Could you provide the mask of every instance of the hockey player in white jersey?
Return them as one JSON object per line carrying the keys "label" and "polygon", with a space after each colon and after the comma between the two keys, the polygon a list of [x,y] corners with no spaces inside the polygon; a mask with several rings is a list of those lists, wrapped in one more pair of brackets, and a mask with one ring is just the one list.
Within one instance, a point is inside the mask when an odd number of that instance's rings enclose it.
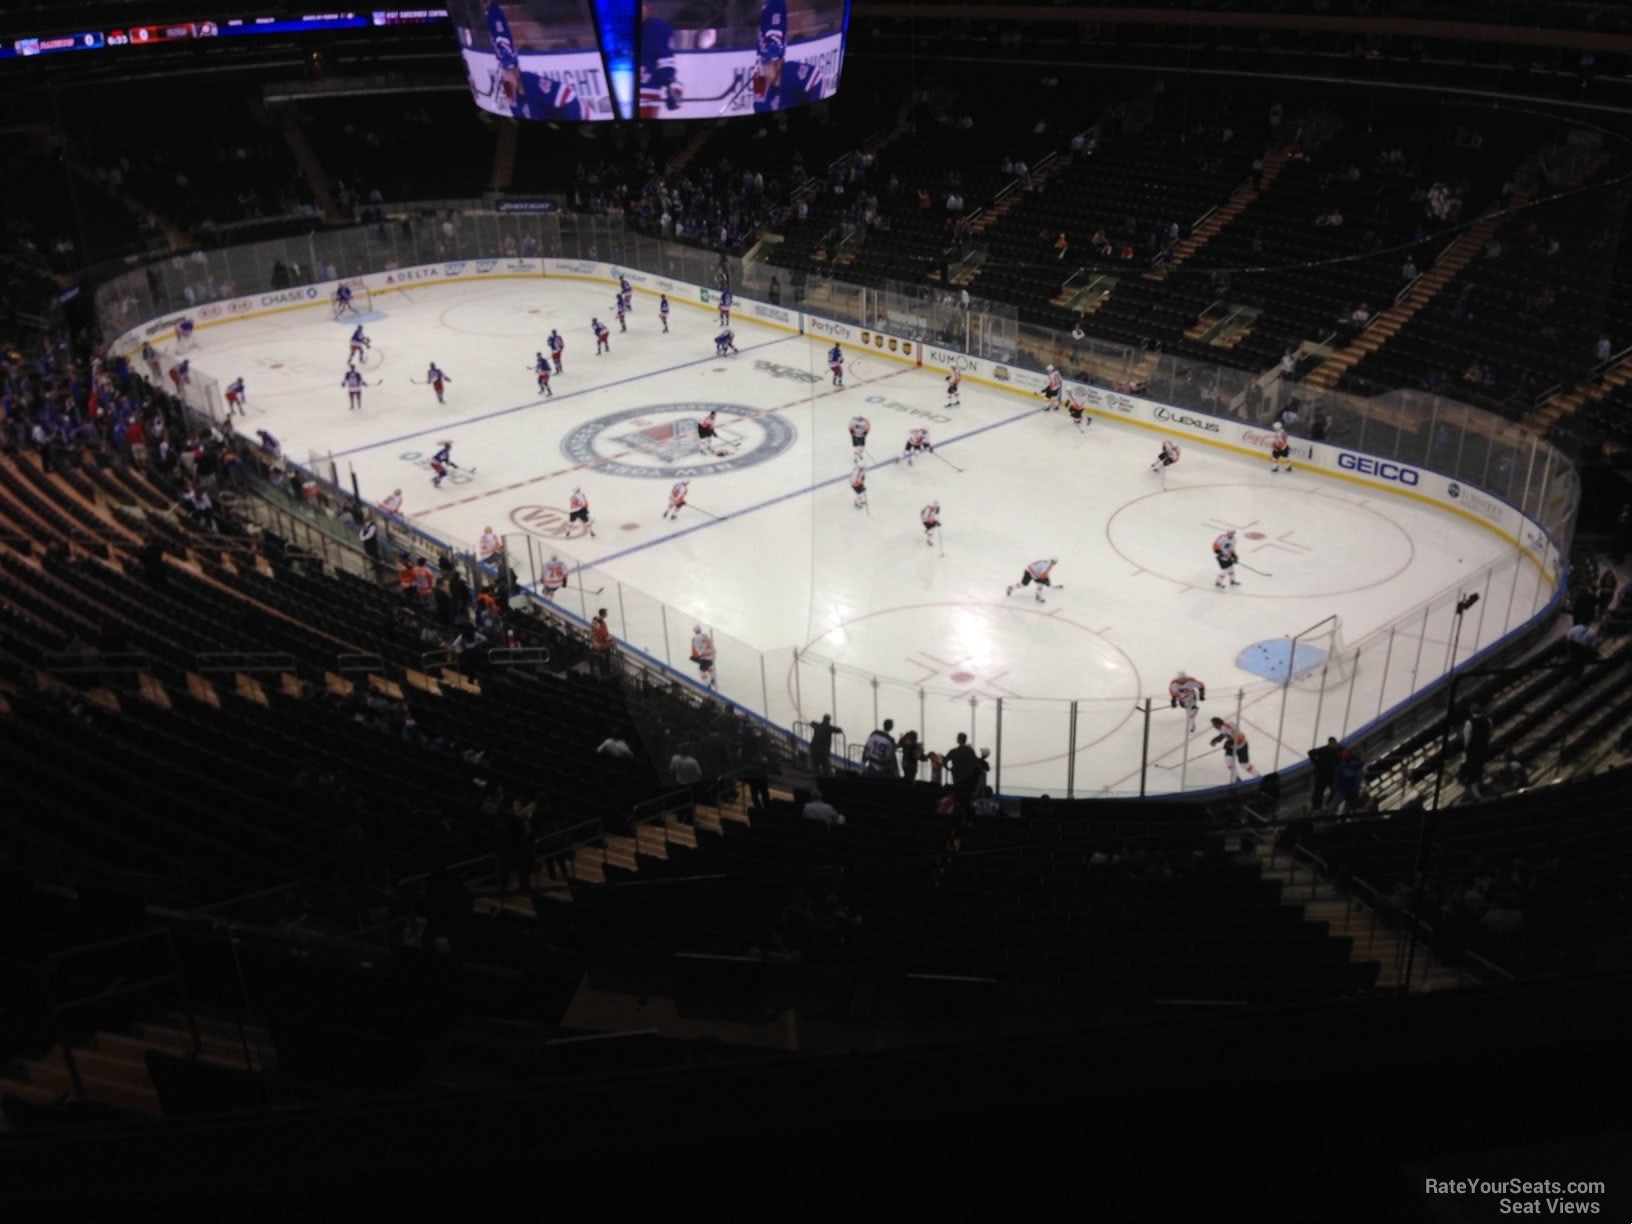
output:
{"label": "hockey player in white jersey", "polygon": [[663,515],[664,519],[677,519],[680,510],[684,508],[689,490],[689,482],[683,480],[675,483],[670,492],[668,506]]}
{"label": "hockey player in white jersey", "polygon": [[1283,461],[1288,472],[1294,470],[1290,454],[1290,441],[1283,423],[1278,420],[1274,424],[1270,447],[1272,463],[1272,472],[1279,473]]}
{"label": "hockey player in white jersey", "polygon": [[1079,433],[1086,432],[1086,427],[1092,424],[1092,418],[1086,417],[1084,401],[1078,391],[1073,388],[1066,393],[1066,406],[1071,419]]}
{"label": "hockey player in white jersey", "polygon": [[1232,723],[1219,717],[1213,717],[1209,721],[1217,733],[1211,741],[1212,746],[1223,745],[1229,780],[1232,784],[1238,781],[1237,766],[1241,767],[1254,777],[1258,776],[1258,770],[1250,763],[1248,740],[1244,733]]}
{"label": "hockey player in white jersey", "polygon": [[917,427],[910,430],[904,452],[907,464],[911,467],[915,457],[926,452],[933,453],[933,446],[930,440],[928,429]]}
{"label": "hockey player in white jersey", "polygon": [[1150,471],[1160,474],[1164,490],[1167,470],[1176,464],[1182,455],[1178,444],[1170,440],[1164,440],[1156,459],[1151,465]]}
{"label": "hockey player in white jersey", "polygon": [[858,462],[854,468],[849,482],[853,492],[853,504],[855,508],[868,509],[866,489],[866,469],[864,464]]}
{"label": "hockey player in white jersey", "polygon": [[711,409],[704,418],[697,423],[697,428],[699,443],[699,452],[709,454],[716,454],[713,443],[717,437],[717,412]]}
{"label": "hockey player in white jersey", "polygon": [[1182,708],[1186,711],[1187,721],[1187,733],[1194,733],[1196,729],[1197,704],[1206,698],[1205,684],[1197,678],[1189,676],[1182,668],[1169,684],[1170,708]]}
{"label": "hockey player in white jersey", "polygon": [[[1037,603],[1045,602],[1041,588],[1052,587],[1051,572],[1059,560],[1053,557],[1031,562],[1026,568],[1018,585],[1023,589],[1034,584],[1038,589],[1034,592]],[[1006,595],[1012,595],[1016,585],[1010,585],[1006,591]]]}
{"label": "hockey player in white jersey", "polygon": [[569,524],[582,522],[592,538],[596,536],[590,515],[588,499],[580,488],[574,487],[569,503]]}
{"label": "hockey player in white jersey", "polygon": [[545,598],[553,600],[557,592],[565,588],[570,580],[567,566],[557,557],[552,555],[543,567],[541,575],[541,585]]}
{"label": "hockey player in white jersey", "polygon": [[1060,372],[1051,364],[1047,366],[1046,384],[1039,392],[1046,399],[1044,411],[1057,411],[1059,407],[1063,381]]}
{"label": "hockey player in white jersey", "polygon": [[480,560],[486,561],[503,550],[502,538],[494,532],[490,525],[483,530],[478,543],[478,556]]}
{"label": "hockey player in white jersey", "polygon": [[848,426],[849,434],[855,460],[860,463],[865,457],[866,440],[871,427],[868,419],[859,415],[851,418]]}
{"label": "hockey player in white jersey", "polygon": [[1216,537],[1213,543],[1213,550],[1219,571],[1215,579],[1215,589],[1224,589],[1227,577],[1229,586],[1240,586],[1233,572],[1237,562],[1236,549],[1236,529],[1232,528]]}
{"label": "hockey player in white jersey", "polygon": [[934,501],[921,510],[920,517],[925,534],[925,545],[934,545],[935,533],[940,528],[940,502]]}
{"label": "hockey player in white jersey", "polygon": [[960,406],[961,371],[957,367],[953,367],[946,376],[946,408],[952,408]]}
{"label": "hockey player in white jersey", "polygon": [[699,666],[702,680],[706,687],[712,688],[716,687],[715,648],[711,636],[703,631],[700,625],[695,625],[691,647],[690,660]]}

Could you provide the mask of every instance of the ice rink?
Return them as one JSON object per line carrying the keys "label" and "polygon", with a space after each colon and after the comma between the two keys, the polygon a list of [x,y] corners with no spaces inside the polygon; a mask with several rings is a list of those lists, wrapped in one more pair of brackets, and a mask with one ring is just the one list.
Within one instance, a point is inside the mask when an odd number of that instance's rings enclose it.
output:
{"label": "ice rink", "polygon": [[[1316,737],[1359,728],[1445,670],[1458,585],[1483,592],[1483,607],[1463,625],[1457,658],[1465,659],[1547,600],[1537,567],[1499,535],[1422,502],[1312,472],[1272,473],[1263,461],[1191,443],[1164,481],[1149,470],[1162,436],[1146,427],[1101,416],[1083,433],[1035,397],[965,382],[959,407],[946,407],[942,372],[850,350],[845,388],[830,387],[825,343],[737,317],[738,356],[713,356],[714,312],[677,301],[663,335],[655,295],[637,294],[626,334],[617,331],[610,285],[544,278],[437,285],[376,294],[363,409],[349,412],[342,385],[351,323],[333,321],[324,305],[201,330],[194,366],[222,383],[243,376],[251,409],[240,431],[270,430],[293,460],[332,456],[344,484],[353,469],[367,500],[402,489],[405,517],[426,533],[466,550],[491,526],[525,578],[555,554],[575,568],[562,604],[577,616],[605,606],[619,640],[683,672],[694,623],[715,635],[721,694],[786,728],[832,712],[854,745],[883,717],[945,751],[959,729],[993,745],[1002,697],[1002,790],[1009,793],[1136,791],[1142,758],[1151,762],[1150,790],[1201,789],[1227,780],[1206,716],[1241,717],[1260,770],[1299,762]],[[1361,658],[1283,687],[1252,662],[1282,640],[1334,615]],[[1196,735],[1166,700],[1167,682],[1182,667],[1209,687]],[[869,417],[867,510],[852,506],[849,417]],[[1218,592],[1210,542],[1229,525],[1240,531],[1241,586]],[[566,339],[564,371],[541,400],[531,368],[552,326]],[[1031,560],[1059,557],[1047,603],[1006,591]],[[725,454],[702,454],[687,423],[717,408]],[[427,459],[446,438],[461,469],[434,489]],[[904,437],[912,426],[928,427],[937,454],[903,463]],[[565,523],[574,487],[589,496],[596,537]],[[938,499],[945,525],[942,546],[926,546],[918,512]],[[670,484],[689,478],[691,504],[675,522],[662,517]],[[432,359],[451,376],[444,405],[419,381]],[[591,315],[612,327],[610,354],[595,356]],[[1157,699],[1147,736],[1141,698]]]}

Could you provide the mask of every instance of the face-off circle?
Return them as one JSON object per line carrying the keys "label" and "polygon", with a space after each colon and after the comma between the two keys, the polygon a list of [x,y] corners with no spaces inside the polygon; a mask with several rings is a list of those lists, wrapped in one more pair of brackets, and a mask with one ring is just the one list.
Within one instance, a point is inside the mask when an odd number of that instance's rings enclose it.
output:
{"label": "face-off circle", "polygon": [[1403,574],[1415,560],[1415,544],[1407,531],[1378,508],[1308,489],[1240,484],[1214,484],[1166,489],[1136,498],[1118,509],[1106,523],[1106,539],[1116,553],[1140,570],[1184,586],[1212,588],[1217,570],[1212,553],[1213,540],[1234,527],[1241,561],[1273,578],[1243,572],[1241,594],[1262,598],[1334,597],[1380,586]]}
{"label": "face-off circle", "polygon": [[[590,419],[573,429],[562,442],[563,455],[575,465],[594,466],[598,475],[667,480],[690,479],[744,469],[767,461],[789,450],[798,436],[794,425],[781,415],[738,404],[698,401],[636,407]],[[703,449],[695,425],[710,412],[717,413],[716,433],[711,452]]]}

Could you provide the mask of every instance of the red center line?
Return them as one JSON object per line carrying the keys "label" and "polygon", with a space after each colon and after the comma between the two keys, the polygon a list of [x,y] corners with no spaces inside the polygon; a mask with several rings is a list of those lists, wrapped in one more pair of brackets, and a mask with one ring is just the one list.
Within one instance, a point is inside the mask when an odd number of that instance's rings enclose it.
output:
{"label": "red center line", "polygon": [[[413,512],[410,517],[423,518],[482,499],[514,491],[521,488],[589,469],[643,452],[634,447],[625,451],[530,478],[499,488],[440,505],[427,510]],[[737,421],[749,421],[797,407],[849,390],[854,386],[875,385],[918,367],[903,367],[877,378],[862,380],[858,383],[830,389],[745,416],[733,417]]]}

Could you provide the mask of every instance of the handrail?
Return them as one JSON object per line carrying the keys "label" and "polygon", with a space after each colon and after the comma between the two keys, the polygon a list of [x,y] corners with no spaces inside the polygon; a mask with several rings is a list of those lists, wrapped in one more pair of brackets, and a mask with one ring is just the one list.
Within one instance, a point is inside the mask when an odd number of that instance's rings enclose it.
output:
{"label": "handrail", "polygon": [[501,647],[488,651],[487,661],[490,665],[501,666],[519,666],[548,664],[553,656],[547,647]]}
{"label": "handrail", "polygon": [[336,667],[341,674],[364,673],[382,673],[387,670],[385,661],[380,655],[369,653],[348,653],[339,654],[336,658]]}
{"label": "handrail", "polygon": [[297,663],[293,655],[281,652],[200,652],[194,654],[194,669],[201,674],[236,672],[292,672],[297,670]]}
{"label": "handrail", "polygon": [[[56,968],[69,961],[97,952],[159,940],[163,941],[168,952],[173,977],[180,993],[194,1052],[201,1053],[203,1048],[186,981],[186,977],[173,932],[167,926],[134,934],[116,937],[62,950],[44,958],[42,965],[46,972],[52,999],[51,1014],[54,1021],[61,1011],[134,992],[166,978],[106,990],[97,995],[64,1003],[56,999]],[[83,1098],[84,1089],[70,1044],[64,1039],[62,1045],[65,1066],[76,1094]]]}
{"label": "handrail", "polygon": [[42,660],[42,669],[52,674],[76,674],[86,672],[126,672],[147,673],[152,671],[151,655],[139,650],[102,653],[92,650],[83,653],[63,651],[45,653]]}
{"label": "handrail", "polygon": [[305,887],[299,881],[291,881],[284,884],[241,895],[187,911],[187,917],[200,917],[230,906],[234,906],[250,901],[278,895]]}

